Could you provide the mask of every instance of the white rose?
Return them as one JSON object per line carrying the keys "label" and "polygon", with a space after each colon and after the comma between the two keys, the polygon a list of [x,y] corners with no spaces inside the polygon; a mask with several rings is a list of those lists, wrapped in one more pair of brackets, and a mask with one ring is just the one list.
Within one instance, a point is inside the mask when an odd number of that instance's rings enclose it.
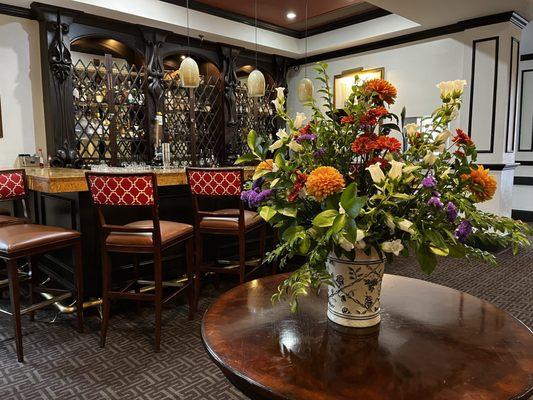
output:
{"label": "white rose", "polygon": [[297,112],[294,121],[294,129],[298,129],[302,126],[305,119],[306,119],[306,115],[303,113],[301,113]]}
{"label": "white rose", "polygon": [[435,143],[438,144],[444,144],[452,134],[449,130],[446,130],[440,133],[439,133],[435,139]]}
{"label": "white rose", "polygon": [[404,127],[407,137],[412,140],[415,138],[417,133],[419,129],[419,125],[414,123],[411,123],[404,126]]}
{"label": "white rose", "polygon": [[343,236],[340,236],[338,241],[340,246],[346,251],[350,251],[353,250],[354,246],[352,243]]}
{"label": "white rose", "polygon": [[381,247],[384,252],[388,253],[392,253],[397,256],[399,256],[404,247],[400,239],[395,239],[397,240],[388,241],[381,244]]}
{"label": "white rose", "polygon": [[277,94],[277,99],[281,99],[280,100],[284,99],[284,92],[285,88],[283,87],[278,87],[275,89]]}
{"label": "white rose", "polygon": [[297,152],[301,151],[303,148],[303,146],[295,141],[296,140],[291,140],[288,145],[288,146],[292,151]]}
{"label": "white rose", "polygon": [[432,166],[435,162],[437,160],[437,156],[435,155],[433,151],[428,150],[422,161],[423,161],[424,164],[428,166]]}
{"label": "white rose", "polygon": [[382,163],[378,162],[366,168],[370,173],[373,181],[376,183],[378,183],[382,182],[385,178],[385,176],[383,172],[380,167],[381,164]]}
{"label": "white rose", "polygon": [[416,232],[411,228],[413,224],[411,221],[410,221],[406,219],[402,219],[402,220],[397,223],[399,224],[397,224],[400,229],[410,234],[414,234]]}
{"label": "white rose", "polygon": [[402,170],[405,164],[405,163],[393,160],[389,163],[391,164],[391,168],[388,173],[388,177],[392,179],[396,179],[400,178],[402,174]]}

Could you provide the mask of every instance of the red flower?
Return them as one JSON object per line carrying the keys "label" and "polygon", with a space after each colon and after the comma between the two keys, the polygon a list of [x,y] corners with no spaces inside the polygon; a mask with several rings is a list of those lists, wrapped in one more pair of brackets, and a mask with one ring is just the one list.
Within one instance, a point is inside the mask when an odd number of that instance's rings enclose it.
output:
{"label": "red flower", "polygon": [[375,149],[382,150],[387,150],[390,152],[398,152],[401,148],[401,143],[396,139],[392,137],[386,136],[381,136],[376,139],[375,148]]}
{"label": "red flower", "polygon": [[296,182],[295,180],[294,185],[289,194],[287,198],[289,202],[294,202],[298,197],[300,192],[304,186],[307,180],[308,176],[306,173],[297,173]]}
{"label": "red flower", "polygon": [[341,118],[340,122],[342,123],[340,124],[353,124],[355,122],[355,118],[351,115],[347,116],[345,116]]}
{"label": "red flower", "polygon": [[311,131],[311,126],[312,125],[308,124],[301,128],[300,127],[299,133],[303,135],[305,134],[309,134]]}
{"label": "red flower", "polygon": [[453,139],[453,143],[459,146],[460,145],[473,146],[474,144],[472,140],[469,135],[460,129],[456,129],[457,134]]}
{"label": "red flower", "polygon": [[454,153],[455,156],[460,157],[464,157],[465,155],[465,153],[464,152],[460,150],[456,150]]}
{"label": "red flower", "polygon": [[395,87],[389,82],[383,79],[372,79],[365,82],[364,89],[365,92],[370,95],[376,100],[376,96],[381,102],[385,102],[389,104],[393,104],[397,95],[397,91]]}
{"label": "red flower", "polygon": [[360,155],[368,154],[375,149],[375,144],[376,136],[372,134],[364,134],[357,137],[352,144],[351,150],[356,153]]}
{"label": "red flower", "polygon": [[365,125],[376,125],[379,118],[384,117],[382,116],[388,115],[388,112],[386,108],[382,106],[380,106],[375,108],[368,110],[365,114],[361,116],[360,120],[360,124]]}
{"label": "red flower", "polygon": [[369,166],[378,163],[378,162],[381,163],[381,167],[387,167],[389,166],[389,162],[384,158],[380,157],[374,157],[367,161],[366,166]]}

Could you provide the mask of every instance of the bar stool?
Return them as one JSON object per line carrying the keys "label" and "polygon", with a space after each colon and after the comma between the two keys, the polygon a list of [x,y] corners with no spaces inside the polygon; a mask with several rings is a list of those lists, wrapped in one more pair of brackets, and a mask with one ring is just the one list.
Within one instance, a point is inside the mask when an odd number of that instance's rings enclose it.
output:
{"label": "bar stool", "polygon": [[[189,305],[189,319],[192,320],[194,315],[193,255],[193,227],[187,224],[160,220],[158,208],[159,201],[157,187],[156,175],[152,173],[142,174],[124,174],[86,173],[92,203],[96,208],[101,231],[101,243],[103,274],[103,318],[101,328],[101,347],[105,346],[110,314],[110,303],[112,299],[122,299],[153,302],[155,306],[155,352],[160,351],[162,305],[187,290]],[[163,287],[172,285],[162,280],[162,252],[176,245],[186,245],[187,282],[163,299]],[[135,280],[121,290],[112,290],[112,268],[109,253],[126,253],[134,255]],[[147,293],[140,293],[138,285],[139,254],[153,254],[154,264],[154,278],[155,294]],[[112,211],[120,208],[128,209],[132,214],[140,210],[150,211],[152,220],[142,220],[122,225],[113,225],[106,222],[105,211]],[[133,285],[135,292],[130,291]]]}
{"label": "bar stool", "polygon": [[[77,299],[77,327],[79,332],[83,332],[83,283],[80,232],[64,229],[59,227],[45,226],[27,223],[25,219],[20,220],[14,220],[0,227],[0,258],[6,262],[11,305],[11,312],[6,312],[13,317],[17,357],[19,362],[23,362],[23,356],[21,322],[21,316],[28,313],[33,321],[35,311],[72,296]],[[48,252],[71,247],[73,252],[75,282],[73,290],[58,289],[41,286],[38,280],[38,270],[37,257]],[[0,171],[0,201],[21,201],[25,211],[25,218],[29,218],[28,192],[24,170]],[[19,259],[30,258],[31,275],[29,280],[31,287],[31,305],[21,310],[20,297],[20,288],[21,278],[17,264]],[[44,292],[54,295],[51,299],[36,303],[38,293]]]}
{"label": "bar stool", "polygon": [[[196,305],[199,299],[201,274],[207,272],[218,274],[234,274],[239,276],[239,283],[243,283],[246,276],[251,274],[261,266],[265,251],[266,225],[257,212],[245,210],[244,203],[240,198],[244,180],[244,170],[240,168],[186,168],[187,181],[190,187],[195,217],[196,263],[195,285]],[[235,265],[217,266],[203,263],[203,235],[213,235],[234,236],[238,237],[239,257],[239,262]],[[259,229],[259,260],[255,263],[246,263],[246,235],[251,232]],[[238,208],[224,209],[209,211],[200,209],[200,202],[205,199],[227,199],[238,204]],[[246,266],[255,267],[250,271],[246,274]]]}

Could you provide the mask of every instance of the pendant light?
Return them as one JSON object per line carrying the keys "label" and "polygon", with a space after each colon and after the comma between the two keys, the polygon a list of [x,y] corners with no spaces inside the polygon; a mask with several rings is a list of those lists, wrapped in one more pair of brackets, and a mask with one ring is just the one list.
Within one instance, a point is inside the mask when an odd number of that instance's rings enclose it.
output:
{"label": "pendant light", "polygon": [[186,4],[187,10],[187,45],[188,47],[187,52],[187,57],[182,60],[179,69],[179,74],[180,78],[181,86],[187,88],[197,88],[200,82],[199,69],[197,64],[195,60],[190,57],[190,37],[189,14],[189,0],[187,0]]}
{"label": "pendant light", "polygon": [[306,0],[305,17],[305,53],[304,74],[304,78],[299,81],[298,88],[298,97],[300,102],[304,103],[308,102],[312,99],[314,90],[314,86],[312,81],[307,77],[307,66],[308,44],[308,0]]}
{"label": "pendant light", "polygon": [[257,0],[255,0],[254,6],[255,8],[255,69],[249,74],[247,82],[248,92],[249,97],[261,97],[265,95],[265,79],[263,73],[257,69],[257,56],[258,52],[257,33]]}

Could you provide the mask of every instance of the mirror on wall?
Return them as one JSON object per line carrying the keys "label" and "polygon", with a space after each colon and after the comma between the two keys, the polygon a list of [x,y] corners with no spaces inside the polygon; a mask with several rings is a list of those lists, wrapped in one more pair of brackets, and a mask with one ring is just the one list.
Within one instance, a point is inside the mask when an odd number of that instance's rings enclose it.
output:
{"label": "mirror on wall", "polygon": [[356,80],[366,81],[372,79],[383,79],[385,74],[383,67],[370,69],[364,69],[361,67],[341,72],[343,73],[334,76],[334,104],[337,109],[343,109],[345,103],[352,91],[352,87]]}

